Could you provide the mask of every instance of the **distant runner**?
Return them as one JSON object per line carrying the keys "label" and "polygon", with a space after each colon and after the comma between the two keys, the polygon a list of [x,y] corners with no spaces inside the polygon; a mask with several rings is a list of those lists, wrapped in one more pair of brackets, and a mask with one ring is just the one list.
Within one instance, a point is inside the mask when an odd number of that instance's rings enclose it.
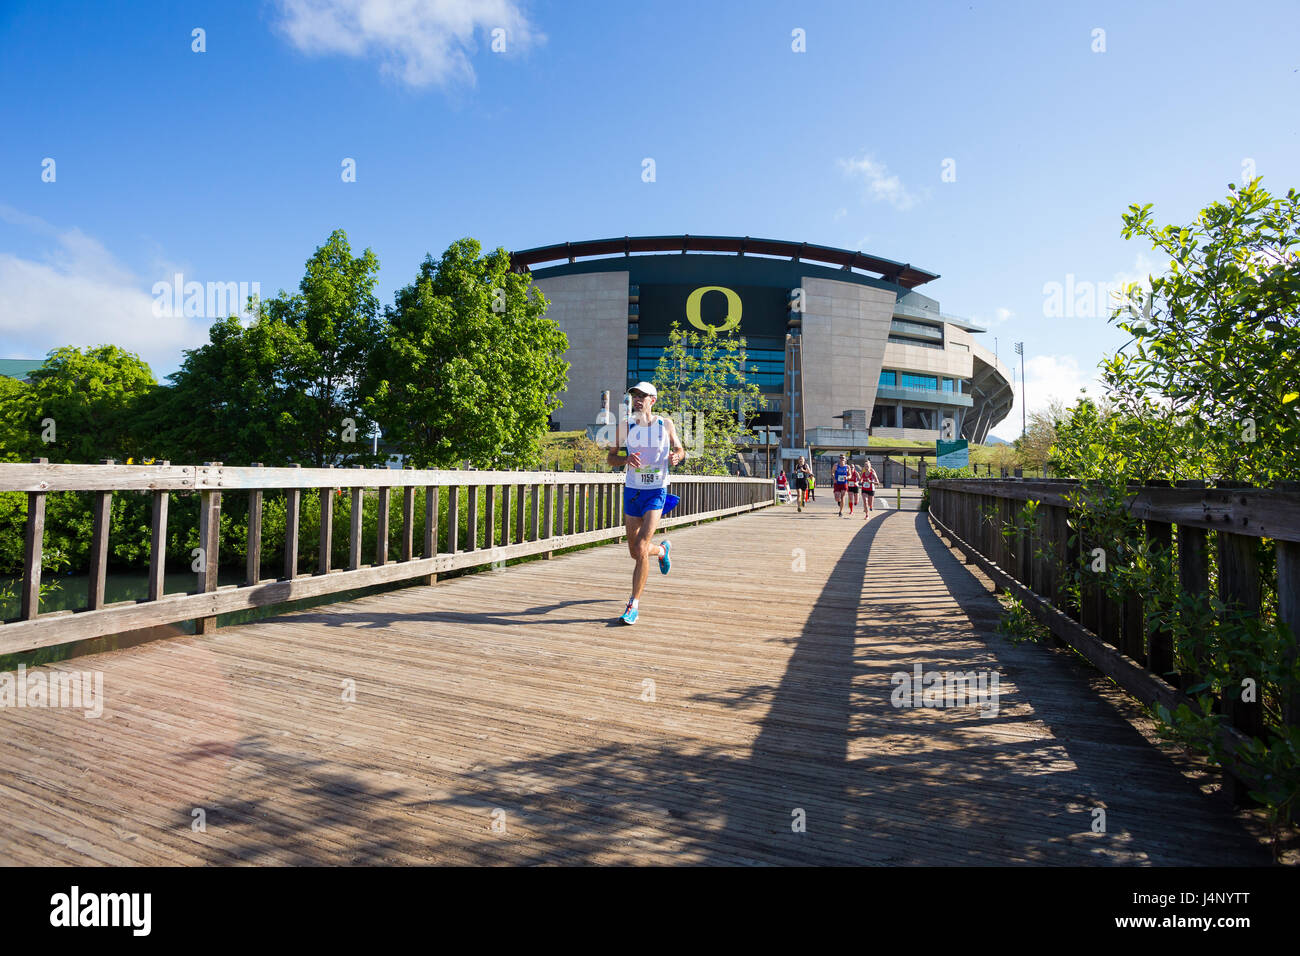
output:
{"label": "distant runner", "polygon": [[833,495],[838,507],[838,517],[844,518],[843,512],[844,498],[852,470],[848,464],[846,454],[841,454],[833,472]]}
{"label": "distant runner", "polygon": [[862,486],[865,497],[864,521],[869,517],[873,509],[875,486],[879,483],[879,479],[869,458],[865,463],[865,472],[862,478]]}
{"label": "distant runner", "polygon": [[794,468],[796,496],[799,511],[802,512],[803,506],[807,501],[808,491],[808,479],[811,474],[811,470],[805,461],[804,457],[800,456]]}
{"label": "distant runner", "polygon": [[850,466],[847,491],[849,506],[849,515],[851,516],[858,497],[861,478],[861,473],[855,463]]}
{"label": "distant runner", "polygon": [[648,577],[648,559],[657,556],[661,573],[667,574],[671,568],[669,540],[655,546],[653,535],[661,514],[671,510],[677,503],[677,496],[668,494],[669,468],[685,459],[686,453],[671,420],[651,413],[658,394],[655,387],[648,382],[641,382],[628,391],[632,401],[632,416],[626,427],[626,454],[619,453],[616,447],[608,452],[607,461],[611,466],[627,465],[624,495],[625,527],[629,552],[634,561],[632,595],[620,620],[629,625],[636,623],[639,610],[639,599]]}

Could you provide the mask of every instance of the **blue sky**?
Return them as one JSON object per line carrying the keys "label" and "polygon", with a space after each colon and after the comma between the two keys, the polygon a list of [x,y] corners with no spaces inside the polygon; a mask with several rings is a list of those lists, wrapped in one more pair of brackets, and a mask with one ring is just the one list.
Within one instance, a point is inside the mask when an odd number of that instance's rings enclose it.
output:
{"label": "blue sky", "polygon": [[[1274,192],[1300,183],[1300,11],[1293,2],[1255,3],[1231,13],[1219,3],[1037,3],[517,2],[510,0],[279,0],[242,3],[6,1],[0,21],[0,357],[42,357],[51,347],[112,342],[142,354],[160,378],[179,367],[182,349],[204,343],[210,319],[154,316],[154,284],[182,273],[186,281],[259,283],[263,296],[298,286],[304,261],[335,227],[379,256],[381,300],[412,279],[422,258],[466,234],[507,249],[623,234],[730,234],[801,240],[867,251],[942,274],[925,288],[947,312],[987,323],[1005,362],[1016,339],[1026,342],[1029,410],[1094,381],[1096,363],[1123,340],[1100,314],[1047,317],[1044,285],[1133,281],[1164,266],[1146,245],[1121,239],[1121,215],[1130,203],[1153,203],[1158,221],[1185,223],[1252,165]],[[994,433],[1019,434],[1020,405]],[[342,182],[343,159],[356,160],[356,182]],[[495,27],[505,30],[505,53],[490,49]],[[644,158],[655,159],[655,182],[642,181]],[[203,29],[206,52],[192,51],[194,28]],[[792,50],[794,30],[804,31],[806,52]],[[942,181],[945,159],[957,177]],[[54,182],[41,179],[52,158]]]}

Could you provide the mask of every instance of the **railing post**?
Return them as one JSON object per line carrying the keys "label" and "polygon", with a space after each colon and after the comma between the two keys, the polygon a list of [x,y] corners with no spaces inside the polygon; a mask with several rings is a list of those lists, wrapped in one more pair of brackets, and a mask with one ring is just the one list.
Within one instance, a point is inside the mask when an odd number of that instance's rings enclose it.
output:
{"label": "railing post", "polygon": [[[320,551],[317,574],[325,575],[330,572],[332,560],[332,522],[334,490],[332,486],[318,489],[320,513],[320,534],[319,547]],[[332,469],[332,464],[325,467]]]}
{"label": "railing post", "polygon": [[[300,524],[301,489],[289,487],[286,491],[286,540],[284,560],[284,578],[291,581],[297,576],[298,551]],[[301,468],[301,464],[290,464],[290,468]]]}
{"label": "railing post", "polygon": [[[24,572],[21,599],[20,617],[25,620],[35,619],[39,611],[40,589],[43,561],[43,541],[45,518],[45,492],[28,492],[28,502],[24,549]],[[33,464],[48,465],[48,458],[33,458]]]}
{"label": "railing post", "polygon": [[[424,555],[427,558],[435,558],[438,552],[439,494],[439,488],[435,485],[425,486],[426,496],[426,513]],[[437,573],[430,573],[425,579],[425,584],[431,586],[437,582]]]}
{"label": "railing post", "polygon": [[473,552],[478,546],[478,509],[479,487],[476,483],[467,486],[467,540],[464,550]]}
{"label": "railing post", "polygon": [[377,488],[376,552],[375,559],[376,566],[385,566],[388,561],[389,539],[389,518],[391,494],[391,486],[385,484]]}
{"label": "railing post", "polygon": [[447,553],[454,556],[459,550],[459,509],[460,485],[449,485],[448,489],[448,504]]}
{"label": "railing post", "polygon": [[[92,506],[92,536],[88,585],[88,609],[94,610],[103,607],[105,599],[106,577],[109,532],[111,523],[111,513],[112,491],[95,491]],[[100,465],[114,465],[114,459],[100,459]]]}
{"label": "railing post", "polygon": [[[204,489],[201,494],[199,541],[201,550],[201,567],[198,573],[198,590],[205,593],[216,592],[218,582],[221,491]],[[208,634],[216,630],[217,616],[208,616],[196,619],[196,634]],[[205,477],[210,478],[214,471],[219,477],[222,462],[214,461],[205,464]]]}
{"label": "railing post", "polygon": [[[254,585],[260,582],[263,492],[259,487],[249,491],[248,521],[246,541],[246,564],[245,585]],[[163,523],[165,527],[165,510],[166,492],[161,492],[164,503],[163,514]],[[262,462],[253,462],[251,467],[262,468]],[[159,493],[155,492],[155,511]],[[151,583],[151,599],[154,599]]]}
{"label": "railing post", "polygon": [[512,516],[511,493],[511,485],[504,483],[501,487],[502,497],[500,545],[504,547],[510,545],[510,529]]}
{"label": "railing post", "polygon": [[495,505],[497,486],[489,483],[483,486],[484,492],[484,547],[490,551],[495,544]]}
{"label": "railing post", "polygon": [[520,543],[525,541],[525,512],[526,490],[527,486],[524,483],[517,485],[517,503],[515,521],[515,542]]}
{"label": "railing post", "polygon": [[[1256,538],[1218,531],[1219,584],[1220,599],[1226,604],[1236,607],[1250,618],[1258,618],[1261,604],[1261,584],[1255,547]],[[1262,703],[1263,675],[1238,672],[1230,675],[1223,696],[1224,712],[1230,716],[1234,726],[1249,736],[1261,737],[1265,734]],[[1255,685],[1255,701],[1242,701],[1243,679],[1252,679]]]}
{"label": "railing post", "polygon": [[[350,545],[349,566],[350,570],[358,570],[361,566],[364,502],[364,486],[353,486],[351,490],[350,537]],[[364,466],[355,464],[354,469],[364,470]]]}
{"label": "railing post", "polygon": [[[554,515],[554,503],[555,485],[548,482],[543,488],[544,501],[543,512],[543,521],[541,539],[551,538]],[[543,553],[543,558],[548,560],[552,558],[554,552],[548,551]]]}
{"label": "railing post", "polygon": [[[169,491],[163,489],[153,491],[153,504],[151,518],[151,545],[148,588],[148,601],[158,600],[164,594],[167,525],[168,517]],[[256,526],[259,544],[261,512],[259,491]],[[250,508],[250,537],[253,532],[252,510]],[[158,463],[164,466],[170,466],[170,460]],[[254,552],[259,560],[261,552]]]}
{"label": "railing post", "polygon": [[[413,559],[414,553],[414,502],[415,486],[409,484],[403,487],[403,529],[400,553],[400,561],[407,562]],[[410,470],[410,466],[404,466],[403,471]]]}

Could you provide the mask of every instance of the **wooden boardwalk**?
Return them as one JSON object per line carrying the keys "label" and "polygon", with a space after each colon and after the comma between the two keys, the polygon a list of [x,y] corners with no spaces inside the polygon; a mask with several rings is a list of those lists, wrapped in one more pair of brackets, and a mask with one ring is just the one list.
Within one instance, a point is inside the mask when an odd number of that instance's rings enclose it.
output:
{"label": "wooden boardwalk", "polygon": [[[286,615],[201,636],[180,637],[54,665],[46,670],[101,670],[107,703],[99,720],[71,710],[0,709],[0,864],[463,863],[474,864],[1262,864],[1268,854],[1218,794],[1178,769],[1186,761],[1149,741],[1137,707],[1062,651],[1010,643],[992,632],[1000,608],[982,583],[934,536],[924,515],[893,511],[841,521],[826,500],[801,515],[784,506],[672,532],[674,569],[666,579],[653,570],[636,627],[618,625],[632,566],[620,544]],[[895,708],[890,675],[919,663],[927,670],[995,669],[1000,676],[999,712],[989,718],[970,708]],[[1097,807],[1105,808],[1107,833],[1091,832]],[[345,681],[355,682],[355,702],[343,701]],[[793,831],[800,810],[807,832]]]}

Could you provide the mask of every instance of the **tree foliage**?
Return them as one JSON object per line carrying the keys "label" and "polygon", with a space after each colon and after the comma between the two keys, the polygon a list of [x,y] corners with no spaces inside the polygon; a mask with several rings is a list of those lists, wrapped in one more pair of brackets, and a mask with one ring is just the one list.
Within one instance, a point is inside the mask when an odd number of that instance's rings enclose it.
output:
{"label": "tree foliage", "polygon": [[466,461],[478,466],[535,464],[538,438],[547,428],[567,381],[567,338],[555,322],[545,317],[547,303],[527,274],[511,272],[509,255],[503,248],[484,255],[477,240],[466,238],[453,243],[437,262],[427,256],[413,283],[397,292],[394,306],[386,310],[382,336],[383,346],[374,356],[365,379],[363,405],[379,424],[387,441],[401,447],[415,467],[451,467]]}
{"label": "tree foliage", "polygon": [[724,337],[711,328],[703,332],[684,332],[675,321],[669,328],[669,344],[662,354],[653,379],[658,395],[654,409],[676,423],[688,457],[678,470],[688,474],[728,475],[737,460],[737,444],[755,442],[756,436],[749,424],[754,414],[767,406],[757,383],[747,381],[747,372],[757,371],[755,367],[746,368],[746,338],[728,334]]}

